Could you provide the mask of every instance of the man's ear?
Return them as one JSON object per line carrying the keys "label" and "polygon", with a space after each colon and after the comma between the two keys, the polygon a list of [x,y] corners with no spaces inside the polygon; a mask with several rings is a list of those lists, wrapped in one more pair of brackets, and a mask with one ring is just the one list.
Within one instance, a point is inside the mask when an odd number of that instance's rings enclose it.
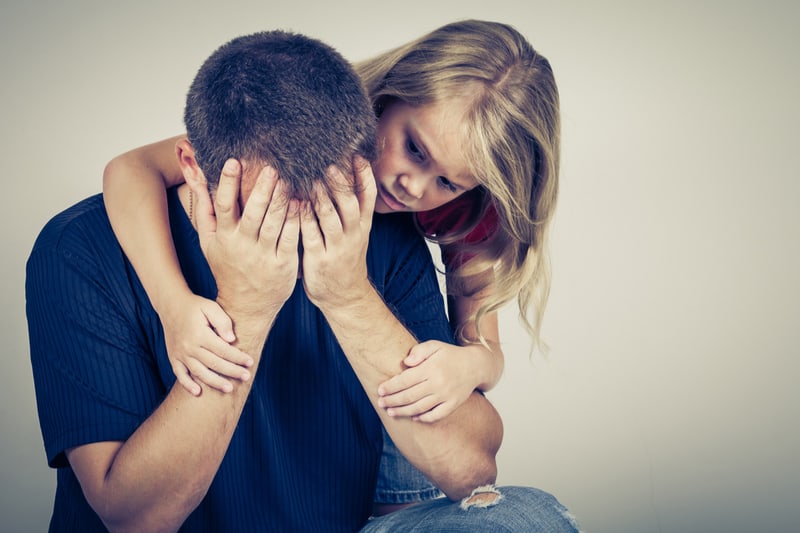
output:
{"label": "man's ear", "polygon": [[187,184],[193,189],[200,187],[205,189],[207,185],[206,179],[196,160],[195,153],[193,147],[187,138],[183,138],[176,143],[175,151],[182,173]]}

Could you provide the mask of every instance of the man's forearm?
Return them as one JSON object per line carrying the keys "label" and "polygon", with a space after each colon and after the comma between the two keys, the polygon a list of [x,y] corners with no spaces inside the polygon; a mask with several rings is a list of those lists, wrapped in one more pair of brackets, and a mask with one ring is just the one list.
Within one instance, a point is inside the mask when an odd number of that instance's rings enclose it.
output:
{"label": "man's forearm", "polygon": [[[205,386],[200,397],[194,397],[176,382],[163,402],[113,456],[102,483],[82,483],[87,498],[110,530],[176,530],[202,500],[211,484],[226,453],[251,387],[252,379],[248,382],[236,382],[233,393],[225,394]],[[236,323],[239,348],[255,355],[255,363],[252,369],[254,376],[267,333],[263,322],[258,326],[247,327],[241,322]]]}
{"label": "man's forearm", "polygon": [[482,395],[475,393],[455,412],[445,419],[433,424],[420,423],[407,418],[391,418],[378,405],[378,384],[403,371],[402,361],[417,341],[390,311],[376,291],[372,289],[357,304],[345,307],[332,306],[322,309],[349,361],[388,432],[399,449],[407,459],[424,473],[452,499],[463,497],[477,486],[494,482],[496,475],[495,456],[502,439],[502,423],[497,412]]}

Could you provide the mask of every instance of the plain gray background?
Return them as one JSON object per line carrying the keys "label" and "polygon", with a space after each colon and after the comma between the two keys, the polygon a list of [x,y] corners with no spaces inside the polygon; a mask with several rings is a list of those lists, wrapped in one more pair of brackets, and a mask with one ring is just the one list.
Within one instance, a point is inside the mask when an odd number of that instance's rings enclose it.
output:
{"label": "plain gray background", "polygon": [[552,247],[555,276],[544,331],[551,355],[528,360],[526,339],[511,306],[501,316],[507,363],[506,375],[490,396],[505,417],[506,435],[499,459],[501,483],[534,485],[554,493],[575,512],[589,532],[720,532],[797,531],[800,527],[798,355],[800,222],[795,204],[800,196],[800,68],[796,2],[559,2],[487,0],[376,2],[273,2],[4,2],[0,10],[0,99],[4,206],[0,211],[3,363],[0,385],[0,531],[43,531],[49,519],[55,476],[46,465],[35,409],[24,310],[24,264],[36,234],[51,215],[99,189],[105,161],[126,149],[181,132],[184,94],[197,68],[212,50],[235,35],[276,28],[300,31],[325,40],[354,61],[399,44],[452,20],[475,17],[513,23],[551,61],[560,87],[563,112],[563,173]]}

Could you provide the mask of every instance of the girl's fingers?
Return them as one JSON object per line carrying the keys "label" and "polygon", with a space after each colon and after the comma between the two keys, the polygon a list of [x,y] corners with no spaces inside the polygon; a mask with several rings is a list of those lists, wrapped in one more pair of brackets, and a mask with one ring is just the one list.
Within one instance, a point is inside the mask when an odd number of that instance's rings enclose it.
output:
{"label": "girl's fingers", "polygon": [[385,408],[390,407],[396,407],[409,405],[414,403],[433,394],[425,384],[425,382],[422,382],[393,393],[381,396],[378,400],[378,405]]}
{"label": "girl's fingers", "polygon": [[199,395],[201,391],[201,387],[193,380],[188,370],[184,364],[179,362],[175,362],[172,367],[178,382],[182,386],[191,394],[195,396]]}
{"label": "girl's fingers", "polygon": [[[201,350],[196,356],[204,365],[210,368],[219,374],[238,379],[248,379],[248,377],[244,377],[247,368],[252,366],[254,362],[251,356],[226,342],[215,334],[212,338],[206,339]],[[223,361],[234,365],[235,370],[228,366],[221,366]]]}
{"label": "girl's fingers", "polygon": [[187,366],[194,378],[208,386],[221,392],[228,393],[233,390],[233,386],[231,382],[215,373],[196,359],[192,358],[187,361]]}
{"label": "girl's fingers", "polygon": [[205,300],[201,310],[208,323],[220,338],[227,343],[231,343],[235,341],[236,337],[233,331],[233,325],[231,319],[219,305],[213,301]]}
{"label": "girl's fingers", "polygon": [[440,402],[432,396],[427,396],[412,404],[396,407],[391,407],[386,409],[387,414],[391,417],[412,417],[421,415],[436,407]]}
{"label": "girl's fingers", "polygon": [[247,354],[228,344],[223,341],[218,337],[214,335],[214,339],[204,347],[198,350],[192,357],[201,364],[218,375],[229,378],[246,381],[250,378],[250,373],[246,366],[252,365],[252,359]]}
{"label": "girl's fingers", "polygon": [[422,383],[426,380],[425,376],[418,371],[412,368],[413,369],[407,369],[380,384],[378,388],[378,394],[381,396],[388,396]]}
{"label": "girl's fingers", "polygon": [[450,415],[455,409],[454,405],[450,402],[443,402],[432,409],[412,418],[415,421],[426,423],[433,423],[443,419]]}
{"label": "girl's fingers", "polygon": [[427,341],[416,345],[411,349],[408,356],[402,361],[408,366],[416,366],[423,362],[433,355],[439,348],[440,344],[436,341]]}

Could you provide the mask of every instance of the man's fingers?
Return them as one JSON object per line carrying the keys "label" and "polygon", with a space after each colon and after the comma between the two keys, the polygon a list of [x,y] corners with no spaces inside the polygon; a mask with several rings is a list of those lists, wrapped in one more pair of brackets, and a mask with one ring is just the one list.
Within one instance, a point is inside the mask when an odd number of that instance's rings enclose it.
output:
{"label": "man's fingers", "polygon": [[[314,189],[313,208],[317,218],[319,227],[323,234],[326,242],[335,239],[342,234],[343,228],[343,223],[335,205],[324,186],[319,182],[315,182]],[[333,183],[332,185],[335,189],[339,184]]]}
{"label": "man's fingers", "polygon": [[260,228],[258,238],[260,242],[274,251],[277,246],[285,220],[289,202],[288,193],[289,189],[285,182],[279,179],[272,194],[272,198],[268,207]]}
{"label": "man's fingers", "polygon": [[354,186],[354,182],[350,181],[338,166],[331,166],[328,170],[328,179],[334,196],[333,201],[339,216],[339,223],[344,231],[347,232],[359,223],[360,213],[359,200],[357,196],[353,191]]}
{"label": "man's fingers", "polygon": [[189,185],[196,203],[193,207],[192,211],[197,225],[197,230],[199,234],[208,234],[216,232],[216,218],[213,203],[208,188],[207,183],[204,182],[195,186]]}
{"label": "man's fingers", "polygon": [[214,202],[214,210],[216,214],[217,226],[219,231],[233,230],[238,222],[239,213],[238,206],[239,191],[242,172],[241,164],[236,159],[230,159],[225,162],[215,197]]}
{"label": "man's fingers", "polygon": [[313,208],[310,202],[307,201],[302,203],[299,214],[301,238],[304,252],[304,255],[318,253],[324,249],[324,240]]}
{"label": "man's fingers", "polygon": [[258,238],[262,228],[262,224],[265,220],[265,216],[268,210],[272,211],[276,207],[276,193],[279,189],[278,183],[277,172],[273,168],[266,166],[261,170],[244,208],[240,225],[240,230],[243,235],[254,240]]}
{"label": "man's fingers", "polygon": [[371,226],[377,191],[377,187],[370,163],[364,158],[358,155],[353,158],[353,164],[355,176],[355,185],[359,206],[360,216],[362,224],[366,224],[368,230]]}
{"label": "man's fingers", "polygon": [[298,255],[298,246],[300,238],[300,202],[296,199],[289,200],[285,218],[277,246],[277,251],[278,255]]}

